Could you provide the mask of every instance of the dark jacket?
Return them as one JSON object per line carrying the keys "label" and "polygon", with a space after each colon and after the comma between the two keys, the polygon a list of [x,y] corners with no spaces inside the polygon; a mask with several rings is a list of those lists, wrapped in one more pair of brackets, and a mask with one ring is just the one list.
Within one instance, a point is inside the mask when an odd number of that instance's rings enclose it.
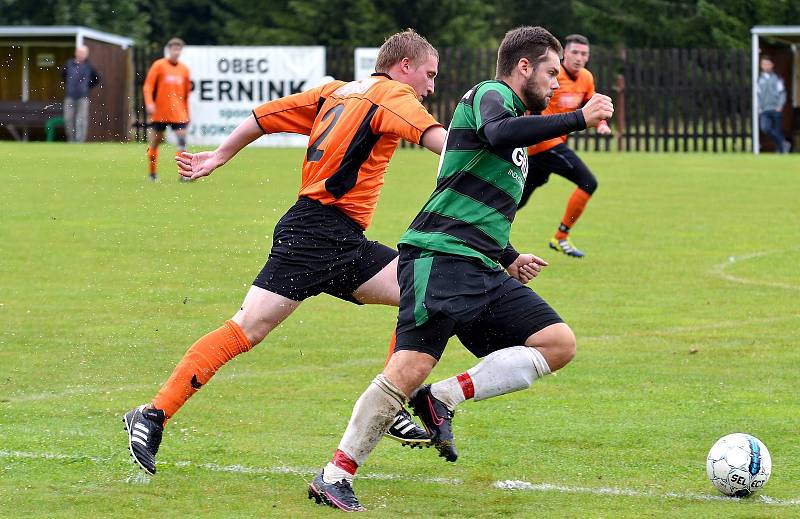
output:
{"label": "dark jacket", "polygon": [[65,97],[70,98],[81,98],[88,97],[90,88],[92,88],[100,83],[100,78],[97,72],[88,60],[78,64],[74,59],[70,59],[66,63],[62,71],[62,76],[65,86]]}

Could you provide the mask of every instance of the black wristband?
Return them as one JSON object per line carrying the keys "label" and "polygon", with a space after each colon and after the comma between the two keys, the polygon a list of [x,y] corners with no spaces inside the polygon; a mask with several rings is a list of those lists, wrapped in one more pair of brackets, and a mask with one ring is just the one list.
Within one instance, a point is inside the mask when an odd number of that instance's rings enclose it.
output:
{"label": "black wristband", "polygon": [[501,254],[498,261],[504,268],[508,268],[518,257],[520,254],[509,242],[508,244]]}

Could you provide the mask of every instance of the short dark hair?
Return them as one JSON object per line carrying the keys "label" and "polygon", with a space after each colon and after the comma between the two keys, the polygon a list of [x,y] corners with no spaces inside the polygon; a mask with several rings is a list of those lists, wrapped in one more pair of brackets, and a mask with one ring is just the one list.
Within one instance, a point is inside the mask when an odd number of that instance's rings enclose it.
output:
{"label": "short dark hair", "polygon": [[175,45],[182,47],[186,46],[185,45],[185,42],[181,39],[176,37],[172,37],[167,43],[167,47],[169,47]]}
{"label": "short dark hair", "polygon": [[541,27],[523,26],[508,31],[503,39],[498,50],[496,74],[498,78],[510,76],[520,59],[526,58],[532,63],[534,67],[544,60],[548,50],[553,50],[561,57],[563,49],[558,40],[548,31]]}
{"label": "short dark hair", "polygon": [[588,38],[580,34],[571,34],[566,37],[564,47],[565,47],[572,43],[575,43],[589,46],[589,42]]}

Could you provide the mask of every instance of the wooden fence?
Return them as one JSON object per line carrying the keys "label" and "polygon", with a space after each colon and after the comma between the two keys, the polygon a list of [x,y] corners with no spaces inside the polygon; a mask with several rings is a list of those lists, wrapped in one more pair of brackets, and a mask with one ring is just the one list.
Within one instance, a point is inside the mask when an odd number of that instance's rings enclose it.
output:
{"label": "wooden fence", "polygon": [[151,45],[147,47],[134,47],[134,86],[133,95],[134,99],[133,110],[133,133],[136,141],[141,142],[146,141],[146,123],[147,119],[144,104],[143,84],[150,67],[154,61],[164,56],[162,48]]}
{"label": "wooden fence", "polygon": [[[747,151],[751,150],[751,103],[750,52],[745,50],[719,49],[631,49],[616,51],[594,47],[588,67],[594,75],[597,91],[610,95],[614,100],[616,112],[611,124],[614,134],[607,137],[599,136],[592,130],[577,133],[571,137],[571,146],[578,150],[669,152],[705,151],[710,152]],[[425,101],[425,105],[438,120],[447,125],[458,101],[472,85],[495,76],[496,50],[444,48],[440,50],[440,61],[435,94]],[[327,74],[342,80],[352,80],[354,76],[354,48],[330,48],[326,50]],[[141,87],[148,68],[154,57],[153,52],[138,51],[135,56],[136,79],[135,104],[137,123],[144,120],[141,96]],[[137,138],[144,138],[143,132],[137,132]]]}
{"label": "wooden fence", "polygon": [[[617,150],[675,152],[700,151],[721,152],[751,150],[751,88],[749,51],[722,49],[631,49],[615,52],[594,46],[588,67],[594,75],[597,90],[614,98],[616,113],[612,126],[614,134],[608,137],[599,136],[592,130],[572,135],[571,145],[578,150]],[[473,84],[495,76],[496,50],[441,49],[436,94],[425,102],[430,112],[444,124],[448,124],[456,103]],[[344,79],[353,79],[353,49],[328,49],[328,74]]]}

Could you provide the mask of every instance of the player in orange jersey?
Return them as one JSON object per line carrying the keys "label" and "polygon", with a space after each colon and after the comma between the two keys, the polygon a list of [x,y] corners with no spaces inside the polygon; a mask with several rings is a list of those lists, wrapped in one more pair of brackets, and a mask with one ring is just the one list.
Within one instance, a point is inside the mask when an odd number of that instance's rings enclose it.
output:
{"label": "player in orange jersey", "polygon": [[190,72],[187,66],[178,61],[185,42],[178,38],[172,38],[167,44],[168,57],[155,60],[148,72],[143,87],[145,107],[150,121],[149,125],[151,129],[148,150],[149,176],[152,181],[157,181],[158,147],[163,140],[165,131],[168,125],[175,131],[178,143],[177,155],[186,150],[186,140],[189,117],[188,101],[191,88]]}
{"label": "player in orange jersey", "polygon": [[[551,173],[559,175],[574,183],[577,187],[571,196],[560,224],[549,244],[550,248],[578,258],[583,257],[584,253],[573,245],[569,237],[569,232],[581,215],[598,185],[597,179],[589,169],[571,149],[566,146],[567,135],[536,144],[528,149],[529,165],[525,188],[518,208],[521,209],[527,202],[534,190],[547,182]],[[585,67],[590,55],[589,40],[580,34],[567,35],[561,69],[558,78],[559,87],[542,115],[570,112],[584,105],[595,93],[594,77]],[[597,128],[598,135],[611,135],[611,129],[604,120]]]}
{"label": "player in orange jersey", "polygon": [[[250,288],[238,312],[216,330],[199,339],[189,349],[151,403],[134,408],[124,416],[130,452],[144,471],[155,474],[155,456],[160,444],[164,423],[228,361],[259,343],[307,298],[324,293],[358,304],[380,304],[398,306],[397,251],[365,237],[364,232],[371,221],[388,163],[401,138],[441,154],[447,132],[423,107],[421,99],[433,93],[438,66],[438,53],[424,38],[410,29],[389,37],[378,52],[375,74],[367,79],[346,83],[339,80],[261,105],[213,151],[178,156],[179,173],[191,180],[208,175],[234,157],[241,149],[265,133],[292,132],[310,136],[302,168],[302,182],[297,203],[276,224],[270,256]],[[402,410],[390,431],[391,436],[410,445],[429,443],[428,435]]]}

